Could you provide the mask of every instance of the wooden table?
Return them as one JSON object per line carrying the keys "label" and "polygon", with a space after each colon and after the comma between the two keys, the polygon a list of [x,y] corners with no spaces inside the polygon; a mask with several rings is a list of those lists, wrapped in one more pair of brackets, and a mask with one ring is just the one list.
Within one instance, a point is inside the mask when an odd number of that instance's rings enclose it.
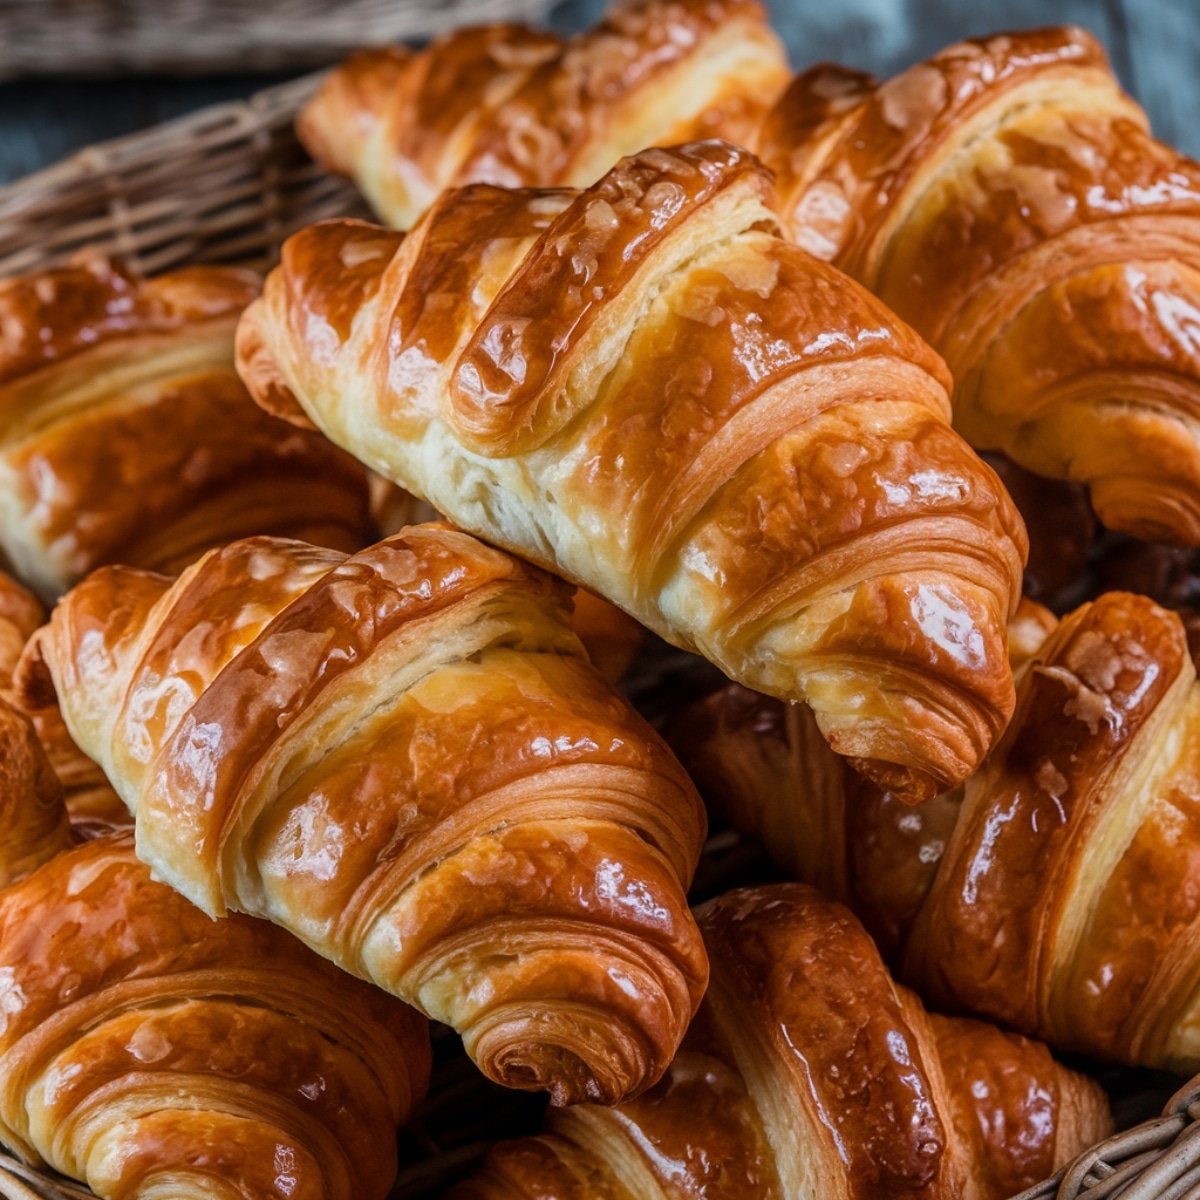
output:
{"label": "wooden table", "polygon": [[[1158,135],[1200,157],[1200,0],[966,0],[769,0],[774,20],[797,66],[828,58],[886,74],[966,35],[1067,21],[1083,24],[1103,39],[1125,84],[1148,107]],[[23,81],[0,86],[0,182],[49,164],[88,142],[115,136],[214,101],[246,95],[278,77],[240,76],[195,80],[156,78],[109,81]],[[567,33],[594,21],[605,8],[605,0],[564,0],[549,18],[556,28]]]}

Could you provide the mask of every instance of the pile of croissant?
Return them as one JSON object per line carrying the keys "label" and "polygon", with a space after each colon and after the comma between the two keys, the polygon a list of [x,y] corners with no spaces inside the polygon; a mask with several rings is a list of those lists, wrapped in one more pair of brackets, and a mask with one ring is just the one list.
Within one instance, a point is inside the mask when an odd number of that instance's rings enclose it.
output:
{"label": "pile of croissant", "polygon": [[[422,50],[371,50],[330,73],[299,116],[299,136],[321,165],[352,177],[385,225],[338,219],[297,232],[265,281],[242,269],[198,265],[147,279],[100,255],[0,284],[0,864],[0,1144],[113,1200],[383,1200],[397,1173],[397,1136],[430,1085],[430,1021],[446,1025],[495,1084],[550,1095],[543,1134],[495,1146],[456,1200],[1002,1200],[1040,1181],[1112,1128],[1104,1091],[1051,1053],[1187,1073],[1200,1068],[1200,165],[1156,141],[1089,34],[1063,27],[963,42],[885,82],[827,64],[793,77],[757,0],[621,0],[599,27],[567,39],[505,24],[459,31]],[[710,818],[764,844],[776,878],[688,904]],[[632,665],[660,696],[654,729],[616,684]],[[672,676],[663,642],[698,656]]]}

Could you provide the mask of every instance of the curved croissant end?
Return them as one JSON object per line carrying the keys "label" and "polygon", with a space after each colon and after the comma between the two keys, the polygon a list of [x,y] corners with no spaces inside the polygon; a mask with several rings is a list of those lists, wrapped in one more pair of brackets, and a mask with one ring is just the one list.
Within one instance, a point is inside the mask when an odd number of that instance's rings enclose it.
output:
{"label": "curved croissant end", "polygon": [[94,829],[117,827],[128,822],[128,813],[98,767],[79,750],[68,734],[54,698],[26,696],[21,688],[14,685],[13,676],[25,645],[45,618],[44,609],[32,594],[0,570],[0,703],[9,705],[23,713],[32,723],[37,739],[62,787],[67,808],[73,823],[86,823]]}
{"label": "curved croissant end", "polygon": [[975,446],[1001,450],[1033,472],[1086,483],[1102,522],[1144,538],[1200,544],[1200,349],[1192,331],[1200,311],[1200,166],[1149,137],[1144,112],[1122,92],[1097,41],[1080,29],[1056,28],[960,43],[882,84],[856,73],[821,66],[798,78],[765,123],[757,148],[779,175],[785,225],[801,246],[844,267],[916,326],[945,357],[955,376],[955,423]]}
{"label": "curved croissant end", "polygon": [[61,854],[0,895],[0,975],[5,981],[4,1023],[0,1028],[0,1141],[29,1160],[84,1182],[103,1200],[212,1200],[270,1200],[284,1194],[304,1200],[383,1200],[395,1175],[395,1130],[425,1093],[431,1061],[426,1023],[413,1010],[320,960],[284,931],[241,916],[214,922],[160,882],[135,857],[130,833],[104,837]]}
{"label": "curved croissant end", "polygon": [[414,526],[353,557],[292,542],[254,538],[212,553],[174,581],[118,567],[95,573],[65,597],[26,653],[25,672],[51,675],[73,735],[103,766],[137,818],[138,853],[165,879],[211,914],[235,908],[276,921],[334,961],[458,1029],[475,1061],[493,1078],[517,1088],[549,1088],[557,1103],[588,1098],[610,1103],[649,1084],[664,1071],[703,991],[707,967],[685,894],[704,836],[703,811],[688,778],[659,740],[590,668],[568,623],[565,587],[446,526]]}
{"label": "curved croissant end", "polygon": [[271,421],[249,399],[233,368],[235,327],[241,310],[258,293],[259,279],[247,271],[214,267],[187,268],[152,280],[139,280],[103,258],[81,264],[0,282],[0,555],[45,599],[53,598],[97,565],[117,561],[154,569],[176,571],[212,546],[252,533],[295,534],[350,550],[368,541],[367,485],[363,470],[324,439]]}
{"label": "curved croissant end", "polygon": [[0,889],[22,877],[70,845],[71,834],[61,786],[28,720],[7,702],[0,700]]}
{"label": "curved croissant end", "polygon": [[[962,806],[962,787],[952,789],[915,808],[849,771],[823,741],[811,711],[732,684],[685,708],[668,735],[670,742],[710,808],[743,833],[762,843],[773,861],[790,877],[818,887],[823,893],[848,905],[864,924],[888,961],[898,961],[912,924],[928,893]],[[1009,629],[1009,657],[1018,679],[1057,623],[1046,608],[1023,598]]]}
{"label": "curved croissant end", "polygon": [[513,186],[589,186],[620,158],[648,147],[713,136],[747,144],[789,78],[785,53],[758,0],[623,0],[596,27],[566,40],[518,25],[497,24],[454,31],[418,53],[399,47],[361,52],[331,73],[297,119],[297,132],[310,153],[325,166],[353,178],[380,218],[398,229],[409,229],[445,188],[473,183]]}
{"label": "curved croissant end", "polygon": [[470,530],[599,593],[669,640],[707,656],[733,678],[770,694],[808,700],[834,749],[909,800],[921,799],[962,780],[1000,733],[1013,700],[1003,634],[1026,549],[1023,526],[998,481],[949,427],[946,377],[936,356],[880,304],[840,274],[771,234],[770,181],[754,158],[721,142],[705,142],[628,158],[587,192],[469,188],[445,194],[408,236],[345,221],[315,226],[293,237],[242,324],[243,366],[252,393],[284,390],[331,439]]}
{"label": "curved croissant end", "polygon": [[656,1200],[733,1195],[761,1200],[783,1196],[846,1200],[876,1195],[898,1200],[998,1200],[1036,1182],[1108,1130],[1108,1110],[1098,1085],[1056,1064],[1043,1046],[980,1023],[931,1015],[905,989],[894,986],[871,941],[849,913],[809,888],[792,884],[735,891],[697,910],[713,969],[711,989],[667,1077],[646,1095],[608,1111],[585,1106],[551,1114],[546,1135],[496,1147],[480,1175],[451,1192],[454,1200]]}
{"label": "curved croissant end", "polygon": [[940,1002],[956,1003],[1045,1037],[1054,1044],[1128,1062],[1194,1071],[1200,1064],[1200,1000],[1197,995],[1200,891],[1200,690],[1182,622],[1144,597],[1110,592],[1065,618],[1021,683],[1015,721],[992,759],[966,787],[963,810],[907,949],[907,973]]}

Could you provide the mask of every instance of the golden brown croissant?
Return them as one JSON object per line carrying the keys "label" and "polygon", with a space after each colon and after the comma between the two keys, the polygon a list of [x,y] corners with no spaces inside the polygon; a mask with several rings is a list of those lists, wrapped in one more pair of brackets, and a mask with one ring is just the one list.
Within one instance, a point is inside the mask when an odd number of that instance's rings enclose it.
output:
{"label": "golden brown croissant", "polygon": [[[896,960],[913,919],[925,899],[963,801],[961,785],[914,808],[855,774],[824,743],[811,712],[804,705],[788,705],[733,683],[686,707],[670,729],[669,740],[709,805],[736,829],[762,843],[773,862],[790,877],[808,882],[853,909],[889,960]],[[1009,656],[1015,671],[1021,672],[1056,624],[1050,611],[1024,598],[1009,628]]]}
{"label": "golden brown croissant", "polygon": [[1200,687],[1180,618],[1143,597],[1110,592],[1066,617],[1036,657],[1022,683],[1014,722],[992,759],[966,787],[963,808],[930,891],[907,942],[906,973],[939,1003],[952,1002],[1044,1036],[1056,1045],[1133,1063],[1200,1069]]}
{"label": "golden brown croissant", "polygon": [[542,573],[444,526],[417,526],[353,556],[276,539],[250,539],[210,553],[176,580],[123,568],[102,568],[69,593],[26,651],[21,680],[27,695],[46,691],[48,666],[72,734],[101,764],[137,819],[138,852],[158,875],[213,915],[237,909],[273,920],[346,969],[372,981],[460,1031],[473,1058],[493,1079],[519,1088],[549,1088],[558,1103],[588,1098],[611,1103],[650,1084],[665,1070],[703,991],[708,968],[685,895],[706,832],[699,797],[666,746],[592,670],[567,622],[567,589]]}
{"label": "golden brown croissant", "polygon": [[758,0],[624,0],[597,27],[567,40],[516,25],[492,25],[455,31],[419,53],[400,47],[363,52],[336,69],[300,114],[296,129],[309,151],[327,168],[352,177],[383,221],[408,230],[444,188],[478,182],[507,186],[589,186],[623,156],[647,147],[713,136],[741,143],[750,139],[789,80],[785,54]]}
{"label": "golden brown croissant", "polygon": [[[1180,617],[1139,596],[1110,592],[1066,617],[1023,668],[1014,720],[992,758],[959,790],[916,812],[848,777],[791,711],[783,722],[777,703],[748,695],[706,701],[676,741],[702,790],[744,828],[760,830],[791,873],[824,886],[857,909],[892,957],[903,962],[903,977],[933,1004],[971,1010],[1040,1037],[1058,1047],[1135,1064],[1200,1069],[1200,688]],[[792,830],[780,820],[785,808],[804,816]]]}
{"label": "golden brown croissant", "polygon": [[834,748],[908,796],[919,799],[961,779],[980,760],[1006,720],[1013,696],[1002,634],[1017,593],[1026,540],[1019,519],[995,476],[949,428],[946,383],[940,362],[917,337],[851,281],[774,235],[768,175],[754,158],[724,143],[711,141],[635,155],[586,192],[471,188],[445,194],[410,236],[351,221],[320,224],[296,236],[238,329],[239,369],[259,403],[296,420],[310,419],[375,470],[425,498],[457,524],[596,591],[672,642],[704,654],[734,678],[768,692],[807,699]]}
{"label": "golden brown croissant", "polygon": [[38,738],[64,791],[67,808],[73,821],[90,823],[98,827],[113,827],[129,823],[128,812],[99,767],[76,747],[65,727],[56,702],[26,710],[22,699],[12,688],[12,677],[24,645],[45,619],[44,609],[34,596],[4,573],[0,571],[0,701],[22,711],[32,722]]}
{"label": "golden brown croissant", "polygon": [[783,884],[731,892],[697,910],[713,969],[707,998],[666,1078],[644,1096],[609,1111],[584,1106],[552,1114],[545,1135],[496,1147],[480,1175],[452,1192],[454,1200],[764,1200],[884,1198],[895,1200],[999,1200],[1039,1180],[1107,1131],[1110,1116],[1098,1085],[1056,1063],[1043,1046],[979,1022],[929,1014],[912,993],[894,985],[869,938],[848,911],[805,886]]}
{"label": "golden brown croissant", "polygon": [[52,598],[96,565],[117,560],[164,571],[177,569],[212,546],[251,533],[293,534],[348,550],[368,541],[366,478],[359,467],[322,439],[271,420],[250,403],[233,369],[233,332],[239,312],[259,291],[255,275],[227,268],[195,267],[146,281],[136,280],[105,259],[92,258],[76,266],[0,282],[0,558],[44,598]]}
{"label": "golden brown croissant", "polygon": [[807,249],[842,266],[911,322],[945,357],[955,377],[955,424],[976,447],[1001,450],[1035,473],[1085,482],[1101,521],[1139,536],[1200,544],[1200,343],[1194,333],[1200,306],[1200,166],[1150,137],[1144,112],[1120,88],[1097,41],[1079,28],[1056,28],[962,42],[884,83],[839,67],[819,66],[799,77],[768,117],[757,149],[779,175],[785,227]]}
{"label": "golden brown croissant", "polygon": [[134,855],[133,835],[124,832],[65,851],[0,894],[0,963],[4,1017],[0,1031],[0,1141],[26,1160],[83,1181],[103,1200],[278,1200],[383,1200],[396,1174],[396,1126],[405,1121],[427,1087],[430,1057],[426,1022],[409,1007],[324,962],[281,929],[239,915],[215,923],[152,875]]}

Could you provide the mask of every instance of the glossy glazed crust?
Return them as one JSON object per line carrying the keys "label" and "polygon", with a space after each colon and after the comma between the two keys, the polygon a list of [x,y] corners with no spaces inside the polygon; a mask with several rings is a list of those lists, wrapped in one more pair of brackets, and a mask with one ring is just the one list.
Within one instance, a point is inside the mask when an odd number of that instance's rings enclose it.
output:
{"label": "glossy glazed crust", "polygon": [[712,963],[713,985],[668,1077],[644,1096],[609,1112],[583,1107],[552,1115],[544,1137],[498,1147],[479,1176],[453,1192],[454,1200],[573,1200],[587,1196],[602,1200],[781,1200],[815,1195],[825,1200],[916,1200],[997,1200],[1039,1180],[1109,1128],[1107,1107],[1098,1085],[1057,1065],[1043,1046],[979,1023],[928,1015],[911,994],[893,984],[872,942],[848,911],[803,885],[789,884],[734,891],[697,911]]}
{"label": "glossy glazed crust", "polygon": [[5,979],[5,1019],[0,1035],[0,1141],[36,1163],[42,1162],[86,1184],[104,1200],[149,1196],[266,1200],[285,1195],[311,1200],[383,1200],[395,1176],[395,1131],[425,1093],[431,1064],[426,1022],[409,1007],[341,972],[268,923],[237,916],[214,922],[165,885],[152,880],[127,833],[105,837],[61,854],[0,896],[0,978]]}
{"label": "glossy glazed crust", "polygon": [[992,757],[965,786],[913,811],[853,778],[817,740],[806,713],[732,686],[688,710],[671,739],[707,801],[737,827],[763,840],[775,860],[794,877],[817,885],[853,907],[907,980],[933,1004],[978,1013],[1047,1040],[1054,1047],[1133,1064],[1193,1071],[1200,1066],[1200,688],[1182,620],[1145,597],[1110,592],[1066,617],[1055,631],[1034,612],[1013,630],[1019,701],[1012,724]]}
{"label": "glossy glazed crust", "polygon": [[211,546],[254,533],[306,536],[345,549],[358,548],[369,538],[366,485],[362,469],[320,437],[270,419],[250,402],[233,369],[233,333],[239,313],[258,292],[257,276],[230,268],[194,267],[142,282],[100,257],[78,265],[0,282],[0,559],[47,600],[98,565],[119,560],[152,569],[177,570]]}
{"label": "glossy glazed crust", "polygon": [[759,150],[779,175],[786,225],[801,245],[841,265],[914,324],[944,355],[955,376],[955,423],[975,446],[1001,450],[1033,472],[1086,483],[1102,522],[1142,537],[1200,544],[1200,353],[1190,327],[1200,304],[1200,166],[1148,136],[1145,114],[1120,88],[1097,41],[1080,29],[1054,28],[960,43],[884,83],[835,67],[816,67],[796,80],[765,123]]}
{"label": "glossy glazed crust", "polygon": [[[914,808],[886,789],[877,788],[848,769],[826,746],[810,710],[730,684],[683,709],[667,736],[710,808],[735,828],[762,843],[774,863],[791,878],[816,886],[826,895],[847,904],[861,920],[889,962],[898,959],[913,921],[928,893],[959,814],[963,789],[957,787]],[[1009,658],[1018,676],[1057,623],[1049,610],[1024,598],[1009,628]]]}
{"label": "glossy glazed crust", "polygon": [[27,718],[4,699],[0,699],[0,888],[7,886],[66,848],[71,843],[71,832],[60,784]]}
{"label": "glossy glazed crust", "polygon": [[92,829],[113,828],[130,823],[129,814],[98,766],[77,748],[66,729],[56,702],[28,708],[12,688],[12,676],[25,644],[45,618],[45,611],[34,595],[0,570],[0,702],[21,711],[32,723],[39,742],[62,788],[72,822],[85,823]]}
{"label": "glossy glazed crust", "polygon": [[909,945],[906,970],[933,998],[990,1015],[1063,1046],[1126,1062],[1194,1070],[1200,1062],[1200,692],[1181,620],[1144,597],[1111,592],[1067,617],[1037,657],[1021,685],[1014,723],[991,761],[967,786],[962,814]]}
{"label": "glossy glazed crust", "polygon": [[238,329],[239,369],[256,399],[281,415],[312,421],[374,469],[427,499],[456,523],[599,593],[672,642],[704,654],[731,676],[768,693],[809,700],[831,745],[909,799],[923,798],[962,778],[980,760],[1006,719],[1012,697],[1002,629],[1016,595],[1025,546],[1023,527],[994,475],[947,426],[946,378],[939,360],[909,329],[843,276],[772,234],[768,176],[746,152],[712,141],[633,156],[586,192],[470,188],[445,194],[408,237],[358,222],[326,222],[295,236]]}
{"label": "glossy glazed crust", "polygon": [[299,116],[296,131],[321,165],[354,178],[380,219],[398,229],[410,229],[442,190],[473,182],[505,186],[589,186],[620,158],[648,147],[712,136],[747,144],[789,78],[785,54],[758,0],[623,0],[596,27],[566,40],[521,26],[494,25],[454,31],[420,52],[394,48],[362,52],[334,71]]}
{"label": "glossy glazed crust", "polygon": [[517,1088],[549,1088],[558,1103],[590,1098],[610,1103],[653,1082],[669,1063],[704,988],[707,962],[684,895],[706,832],[702,807],[687,777],[661,741],[592,670],[567,623],[566,589],[548,576],[443,525],[410,528],[352,557],[290,541],[251,539],[211,553],[176,580],[120,568],[98,571],[66,596],[22,660],[23,687],[34,698],[53,680],[72,734],[97,758],[137,818],[139,854],[166,880],[212,914],[235,908],[275,920],[332,960],[456,1028],[485,1073]]}

